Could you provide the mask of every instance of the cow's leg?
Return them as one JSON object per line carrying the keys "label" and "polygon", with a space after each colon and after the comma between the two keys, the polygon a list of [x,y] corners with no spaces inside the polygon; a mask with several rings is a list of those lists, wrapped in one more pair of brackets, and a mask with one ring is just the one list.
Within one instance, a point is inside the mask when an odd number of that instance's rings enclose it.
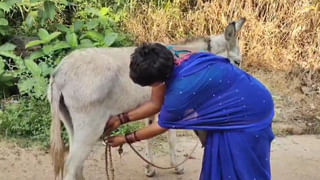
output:
{"label": "cow's leg", "polygon": [[[146,148],[146,159],[150,161],[151,162],[153,162],[152,147],[152,139],[148,139],[147,141]],[[145,172],[146,176],[151,177],[153,177],[155,174],[156,173],[155,168],[148,164],[147,164],[145,168]],[[146,119],[146,126],[147,126],[151,125],[154,121],[154,116],[152,117],[150,117]]]}
{"label": "cow's leg", "polygon": [[96,108],[97,111],[92,112],[83,114],[79,113],[71,117],[73,118],[74,132],[73,142],[70,148],[70,150],[65,166],[65,176],[64,180],[84,180],[83,172],[82,171],[84,162],[87,158],[91,150],[94,145],[100,138],[103,131],[106,120],[109,117],[105,111],[99,111],[99,108]]}
{"label": "cow's leg", "polygon": [[[170,152],[171,165],[173,166],[177,165],[178,161],[177,163],[176,152],[176,130],[171,129],[168,133],[168,137]],[[183,165],[181,165],[175,168],[175,172],[178,174],[183,174],[184,170]]]}

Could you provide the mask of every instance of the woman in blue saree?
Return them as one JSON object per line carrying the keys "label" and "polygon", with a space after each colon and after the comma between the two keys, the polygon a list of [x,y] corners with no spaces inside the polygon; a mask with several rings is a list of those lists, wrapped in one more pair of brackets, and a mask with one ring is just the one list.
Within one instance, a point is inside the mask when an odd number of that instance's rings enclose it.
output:
{"label": "woman in blue saree", "polygon": [[270,144],[274,137],[271,127],[274,110],[273,100],[268,90],[256,79],[242,70],[232,65],[228,59],[207,52],[190,53],[176,61],[171,50],[160,44],[154,43],[152,44],[144,44],[136,49],[131,57],[130,70],[130,77],[136,83],[142,86],[152,86],[152,92],[151,99],[133,110],[118,115],[111,118],[108,123],[108,133],[122,124],[151,116],[159,112],[159,121],[138,131],[122,136],[108,137],[108,144],[114,147],[127,143],[132,143],[159,135],[169,129],[189,129],[206,132],[206,138],[204,142],[204,153],[200,180],[266,180],[271,179],[270,164]]}

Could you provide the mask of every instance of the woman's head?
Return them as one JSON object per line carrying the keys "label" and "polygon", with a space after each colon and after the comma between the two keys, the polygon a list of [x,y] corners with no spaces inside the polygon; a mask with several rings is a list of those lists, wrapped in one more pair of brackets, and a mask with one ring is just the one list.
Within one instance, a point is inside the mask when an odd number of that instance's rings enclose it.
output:
{"label": "woman's head", "polygon": [[170,50],[169,50],[164,46],[158,43],[145,43],[140,46],[136,48],[134,52],[131,56],[130,69],[130,78],[136,83],[142,86],[147,86],[166,81],[169,78],[174,66],[174,57]]}

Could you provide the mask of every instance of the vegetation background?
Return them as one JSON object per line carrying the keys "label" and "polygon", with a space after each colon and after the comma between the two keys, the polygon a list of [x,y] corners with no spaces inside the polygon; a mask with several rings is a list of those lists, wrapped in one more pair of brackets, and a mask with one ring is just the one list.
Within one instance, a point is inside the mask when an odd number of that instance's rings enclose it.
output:
{"label": "vegetation background", "polygon": [[[243,60],[242,68],[255,76],[264,83],[272,92],[276,107],[276,115],[274,121],[274,129],[277,135],[294,134],[320,133],[320,2],[316,0],[285,0],[281,1],[271,0],[225,0],[221,1],[205,0],[0,0],[0,136],[6,138],[24,139],[23,143],[38,142],[44,147],[48,146],[50,123],[50,110],[46,95],[49,75],[65,55],[76,49],[95,47],[112,47],[131,46],[147,41],[160,41],[166,43],[173,43],[187,38],[211,35],[222,33],[224,28],[229,22],[244,16],[247,20],[239,36]],[[124,133],[132,130],[140,126],[139,124],[125,126],[116,133]]]}

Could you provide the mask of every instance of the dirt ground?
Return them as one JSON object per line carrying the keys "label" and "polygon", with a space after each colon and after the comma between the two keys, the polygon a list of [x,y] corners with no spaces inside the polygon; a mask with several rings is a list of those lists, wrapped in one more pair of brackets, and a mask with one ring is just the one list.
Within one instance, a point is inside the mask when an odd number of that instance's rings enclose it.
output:
{"label": "dirt ground", "polygon": [[[272,145],[271,161],[272,165],[272,175],[274,180],[320,180],[320,135],[301,135],[299,136],[276,137]],[[50,163],[50,158],[48,153],[42,150],[35,148],[20,148],[15,143],[4,141],[0,141],[0,180],[36,180],[53,179],[52,170]],[[144,180],[148,179],[163,180],[197,180],[200,171],[202,155],[202,150],[199,146],[191,158],[184,165],[185,173],[182,175],[175,174],[173,170],[157,170],[156,176],[152,178],[147,178],[144,174],[144,163],[130,150],[128,146],[125,146],[123,155],[120,159],[117,153],[113,151],[113,159],[116,170],[116,180]],[[97,143],[85,164],[84,173],[87,180],[101,180],[106,179],[104,161],[104,147],[101,143]],[[196,141],[195,137],[183,136],[178,138],[178,144],[177,149],[180,161],[185,155],[190,152]],[[154,150],[156,164],[168,165],[169,161],[167,143],[158,141]],[[145,141],[135,144],[138,150],[143,151]]]}

